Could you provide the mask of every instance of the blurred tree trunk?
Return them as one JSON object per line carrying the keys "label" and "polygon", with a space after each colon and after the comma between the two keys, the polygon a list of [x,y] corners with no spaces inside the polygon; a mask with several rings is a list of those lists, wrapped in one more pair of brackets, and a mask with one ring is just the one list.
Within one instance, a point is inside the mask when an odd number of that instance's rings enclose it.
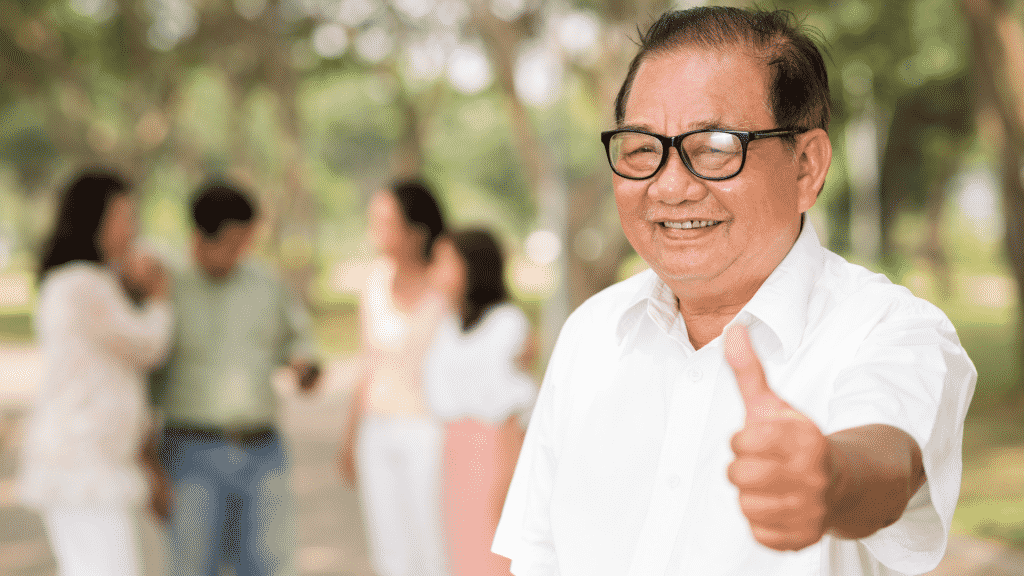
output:
{"label": "blurred tree trunk", "polygon": [[[938,283],[941,297],[948,298],[952,293],[948,258],[943,247],[942,219],[948,188],[960,167],[960,161],[973,139],[974,128],[972,91],[970,78],[967,74],[927,83],[910,91],[896,101],[884,153],[878,188],[880,203],[880,251],[884,268],[898,276],[904,273],[908,257],[919,256],[926,261]],[[914,247],[914,253],[909,255],[907,246],[900,246],[896,234],[900,213],[909,210],[922,210],[926,216],[927,230],[922,244]]]}
{"label": "blurred tree trunk", "polygon": [[[482,3],[476,2],[474,15],[496,67],[498,84],[504,93],[520,157],[540,213],[539,220],[561,235],[564,259],[562,286],[564,314],[551,322],[560,326],[566,315],[588,298],[616,281],[621,264],[633,251],[616,223],[609,224],[607,216],[612,199],[611,174],[602,161],[596,171],[582,178],[567,182],[564,166],[558,161],[559,155],[531,119],[530,111],[515,91],[515,61],[518,54],[518,39],[525,36],[521,27],[528,23],[500,21]],[[611,122],[612,105],[633,50],[622,50],[621,42],[609,41],[600,46],[600,55],[596,61],[576,70]],[[659,13],[668,6],[663,0],[644,0],[636,2],[613,0],[605,3],[601,13],[611,20],[605,30],[607,36],[625,39],[636,23]],[[588,238],[597,240],[598,244],[587,249],[585,245]],[[551,195],[566,195],[555,199]]]}
{"label": "blurred tree trunk", "polygon": [[1024,79],[1019,75],[1024,68],[1024,31],[1004,0],[965,0],[965,7],[972,35],[973,68],[977,81],[979,107],[987,107],[995,113],[1003,153],[1001,169],[1006,230],[1006,244],[1011,268],[1017,282],[1019,311],[1024,311],[1024,183],[1021,178],[1024,167]]}
{"label": "blurred tree trunk", "polygon": [[278,113],[283,138],[281,149],[284,174],[282,189],[273,194],[277,199],[276,250],[287,277],[302,296],[308,299],[310,286],[315,275],[314,263],[317,244],[316,202],[306,182],[305,157],[298,106],[298,78],[291,61],[290,44],[278,40],[271,43],[272,48],[265,62],[265,74],[269,85],[275,94]]}
{"label": "blurred tree trunk", "polygon": [[552,349],[560,327],[571,311],[565,287],[569,268],[565,259],[571,254],[565,239],[566,194],[564,168],[558,162],[559,155],[553,150],[544,134],[535,126],[529,110],[517,92],[515,85],[515,64],[519,53],[518,39],[525,36],[522,21],[506,22],[496,17],[485,2],[473,2],[473,17],[483,37],[496,68],[496,81],[504,96],[522,166],[525,171],[531,194],[538,209],[540,224],[558,235],[563,240],[562,253],[556,261],[560,269],[556,274],[556,281],[561,284],[543,307],[541,321],[541,347],[547,353]]}
{"label": "blurred tree trunk", "polygon": [[570,252],[568,286],[570,305],[574,308],[596,293],[616,282],[623,262],[633,251],[632,247],[626,240],[617,221],[609,222],[602,211],[612,196],[610,172],[598,171],[586,178],[574,182],[570,189],[571,206],[568,219],[568,236],[571,242],[567,248]]}

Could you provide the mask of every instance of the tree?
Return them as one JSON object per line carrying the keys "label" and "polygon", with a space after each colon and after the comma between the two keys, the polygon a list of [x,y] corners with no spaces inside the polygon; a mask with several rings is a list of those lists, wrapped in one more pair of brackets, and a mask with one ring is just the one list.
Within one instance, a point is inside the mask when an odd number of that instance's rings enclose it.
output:
{"label": "tree", "polygon": [[1024,310],[1024,224],[1020,217],[1024,210],[1024,84],[1019,72],[1024,69],[1024,37],[1019,16],[1014,14],[1010,3],[1003,0],[964,0],[963,6],[971,29],[973,69],[978,95],[979,116],[992,120],[985,123],[988,134],[995,139],[1001,152],[1001,172],[1006,230],[1006,245],[1011,269],[1018,286],[1018,310]]}

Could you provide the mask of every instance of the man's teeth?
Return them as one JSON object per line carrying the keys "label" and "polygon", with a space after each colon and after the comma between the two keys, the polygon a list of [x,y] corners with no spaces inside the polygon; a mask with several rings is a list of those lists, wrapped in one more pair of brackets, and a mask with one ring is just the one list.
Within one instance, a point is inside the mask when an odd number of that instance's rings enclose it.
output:
{"label": "man's teeth", "polygon": [[720,223],[717,221],[692,221],[674,222],[666,221],[662,223],[666,228],[683,229],[687,229],[702,228],[714,225]]}

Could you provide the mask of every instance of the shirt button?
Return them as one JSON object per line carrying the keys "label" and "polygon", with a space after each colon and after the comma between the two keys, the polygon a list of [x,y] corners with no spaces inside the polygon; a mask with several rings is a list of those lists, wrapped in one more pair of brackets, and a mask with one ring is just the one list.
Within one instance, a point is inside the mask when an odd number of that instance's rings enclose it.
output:
{"label": "shirt button", "polygon": [[696,382],[702,379],[703,375],[702,371],[698,368],[694,368],[689,371],[689,377],[691,381]]}
{"label": "shirt button", "polygon": [[669,488],[673,490],[678,488],[681,480],[679,476],[674,474],[668,477],[668,482]]}

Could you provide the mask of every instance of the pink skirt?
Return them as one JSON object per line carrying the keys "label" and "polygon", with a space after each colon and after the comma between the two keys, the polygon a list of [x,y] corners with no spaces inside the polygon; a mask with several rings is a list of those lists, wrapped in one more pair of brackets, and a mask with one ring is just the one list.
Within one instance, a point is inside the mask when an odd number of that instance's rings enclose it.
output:
{"label": "pink skirt", "polygon": [[452,576],[510,576],[510,560],[495,554],[490,551],[504,501],[524,435],[514,415],[500,425],[491,425],[468,418],[446,424],[444,456],[444,502],[445,524],[450,554]]}

